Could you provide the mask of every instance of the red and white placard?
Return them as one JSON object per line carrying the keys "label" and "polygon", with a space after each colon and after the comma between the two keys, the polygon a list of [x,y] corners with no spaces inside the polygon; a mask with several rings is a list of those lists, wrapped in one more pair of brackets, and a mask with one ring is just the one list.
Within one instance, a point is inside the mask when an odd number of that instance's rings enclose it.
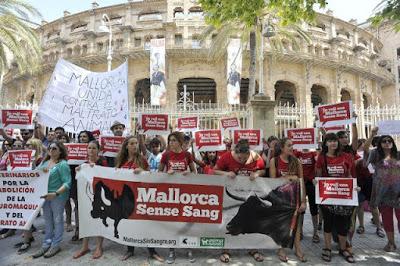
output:
{"label": "red and white placard", "polygon": [[63,145],[65,145],[67,149],[68,155],[68,164],[73,165],[78,165],[87,162],[88,155],[87,150],[88,143],[67,143]]}
{"label": "red and white placard", "polygon": [[221,121],[221,128],[225,129],[223,130],[229,129],[227,130],[241,129],[239,121],[237,117],[232,117],[234,118],[222,118]]}
{"label": "red and white placard", "polygon": [[100,138],[101,148],[103,155],[103,156],[112,157],[116,157],[121,148],[123,143],[125,139],[125,137],[119,136],[105,136],[101,135]]}
{"label": "red and white placard", "polygon": [[316,106],[315,109],[318,119],[316,122],[318,127],[334,126],[341,125],[345,125],[355,123],[355,119],[353,116],[353,108],[352,101],[343,102],[334,104]]}
{"label": "red and white placard", "polygon": [[32,114],[33,114],[32,110],[1,110],[1,120],[0,127],[7,128],[11,128],[16,129],[14,128],[23,129],[33,129],[32,120]]}
{"label": "red and white placard", "polygon": [[291,129],[285,129],[285,136],[291,140],[295,149],[316,149],[318,146],[318,132],[316,128],[293,128]]}
{"label": "red and white placard", "polygon": [[199,151],[212,151],[225,150],[225,145],[223,144],[222,135],[222,131],[217,129],[215,130],[200,130],[195,132],[195,148]]}
{"label": "red and white placard", "polygon": [[199,128],[198,123],[199,125],[199,118],[196,116],[192,117],[186,117],[178,118],[177,121],[177,130],[183,132],[189,132],[198,130]]}
{"label": "red and white placard", "polygon": [[331,205],[357,206],[358,206],[358,195],[356,190],[357,186],[357,180],[354,178],[335,178],[315,177],[317,183],[315,187],[316,199],[316,204]]}
{"label": "red and white placard", "polygon": [[259,129],[237,129],[233,131],[233,144],[237,144],[240,139],[247,139],[249,143],[251,149],[256,150],[263,150],[263,145],[262,141],[263,135],[263,131]]}
{"label": "red and white placard", "polygon": [[101,134],[101,133],[99,129],[95,129],[97,130],[92,131],[93,136],[98,142]]}
{"label": "red and white placard", "polygon": [[336,133],[340,131],[344,131],[346,130],[346,126],[345,125],[341,125],[339,126],[323,127],[326,133]]}
{"label": "red and white placard", "polygon": [[8,158],[10,165],[9,163],[8,169],[9,171],[32,170],[33,156],[35,155],[35,151],[33,150],[12,150],[8,151]]}
{"label": "red and white placard", "polygon": [[141,133],[146,134],[152,135],[156,135],[169,134],[169,120],[168,115],[164,114],[140,114],[139,117],[138,123],[140,124],[141,129]]}

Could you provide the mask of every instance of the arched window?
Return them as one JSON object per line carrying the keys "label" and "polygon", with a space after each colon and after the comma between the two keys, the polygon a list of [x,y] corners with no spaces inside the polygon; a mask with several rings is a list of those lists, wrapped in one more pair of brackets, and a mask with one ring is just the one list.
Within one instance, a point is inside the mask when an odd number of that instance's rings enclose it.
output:
{"label": "arched window", "polygon": [[217,96],[216,93],[216,84],[214,80],[209,78],[183,78],[185,79],[180,79],[177,85],[178,89],[177,98],[178,102],[182,96],[181,94],[184,90],[184,85],[186,85],[186,92],[190,94],[190,99],[194,100],[195,103],[202,103],[200,102],[209,103],[216,103]]}
{"label": "arched window", "polygon": [[291,106],[295,105],[296,103],[296,96],[295,98],[296,92],[296,88],[294,84],[288,81],[287,81],[280,80],[275,83],[275,99],[280,105],[284,105],[285,104]]}

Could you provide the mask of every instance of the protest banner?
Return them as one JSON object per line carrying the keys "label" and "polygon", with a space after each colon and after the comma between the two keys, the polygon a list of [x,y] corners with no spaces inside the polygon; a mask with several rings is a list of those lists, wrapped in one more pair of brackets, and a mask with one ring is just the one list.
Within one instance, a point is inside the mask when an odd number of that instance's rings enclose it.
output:
{"label": "protest banner", "polygon": [[83,163],[87,161],[88,157],[87,148],[88,144],[86,143],[66,143],[64,144],[67,149],[68,156],[68,160],[67,160],[69,165],[78,165]]}
{"label": "protest banner", "polygon": [[228,103],[232,105],[236,104],[240,104],[240,84],[241,80],[242,62],[242,48],[240,39],[230,39],[227,49],[227,93]]}
{"label": "protest banner", "polygon": [[237,176],[234,180],[224,176],[202,175],[191,174],[184,176],[180,173],[173,174],[143,172],[137,175],[128,169],[119,169],[83,164],[77,174],[78,184],[80,237],[101,236],[124,245],[148,247],[179,248],[215,248],[252,249],[276,248],[282,246],[292,247],[297,218],[296,209],[299,205],[299,183],[280,179],[268,179],[258,178],[251,182],[248,177]]}
{"label": "protest banner", "polygon": [[378,131],[379,135],[400,135],[400,120],[385,120],[381,121],[378,121],[377,125],[379,129]]}
{"label": "protest banner", "polygon": [[164,106],[166,103],[166,99],[167,95],[166,90],[166,79],[165,56],[165,38],[158,39],[160,38],[152,38],[150,42],[150,97],[151,105]]}
{"label": "protest banner", "polygon": [[199,128],[198,123],[199,125],[199,119],[196,115],[196,117],[186,117],[178,118],[177,121],[177,125],[176,129],[179,131],[184,132],[190,132],[198,130]]}
{"label": "protest banner", "polygon": [[199,152],[206,151],[214,151],[225,150],[225,145],[223,144],[222,135],[222,131],[218,129],[214,129],[216,130],[200,130],[195,132],[194,135],[195,143],[195,147]]}
{"label": "protest banner", "polygon": [[100,142],[102,153],[103,156],[110,157],[116,157],[121,148],[123,143],[125,139],[125,137],[119,136],[105,136],[101,135],[100,138]]}
{"label": "protest banner", "polygon": [[92,131],[98,129],[102,132],[109,129],[114,121],[118,121],[124,124],[130,130],[130,116],[128,100],[128,79],[127,81],[128,66],[126,62],[110,72],[92,72],[77,66],[62,59],[60,59],[57,63],[38,111],[38,118],[41,124],[53,128],[61,126],[68,132],[78,133],[83,130],[87,130]]}
{"label": "protest banner", "polygon": [[30,230],[32,223],[39,212],[44,202],[40,197],[48,193],[48,180],[49,172],[35,171],[29,170],[31,171],[0,171],[0,228],[19,229]]}
{"label": "protest banner", "polygon": [[353,106],[351,101],[345,101],[347,102],[342,102],[334,104],[320,105],[315,107],[315,111],[317,115],[317,120],[316,122],[318,127],[334,126],[341,125],[345,125],[355,123],[355,119],[353,116]]}
{"label": "protest banner", "polygon": [[285,129],[285,136],[291,140],[293,145],[293,148],[298,150],[305,149],[316,149],[318,146],[318,130],[315,128],[294,128],[290,129]]}
{"label": "protest banner", "polygon": [[0,128],[9,129],[33,129],[32,118],[33,114],[33,110],[1,110],[1,113]]}
{"label": "protest banner", "polygon": [[358,206],[358,195],[356,190],[357,186],[357,179],[353,178],[335,178],[315,177],[317,183],[315,187],[316,197],[316,204],[333,205],[354,206]]}
{"label": "protest banner", "polygon": [[263,150],[263,145],[262,141],[263,135],[263,131],[259,129],[235,129],[233,132],[233,144],[237,144],[240,139],[247,139],[252,150]]}
{"label": "protest banner", "polygon": [[340,125],[342,126],[335,126],[327,127],[323,127],[326,133],[336,133],[340,131],[346,131],[346,126],[344,125]]}
{"label": "protest banner", "polygon": [[170,133],[169,128],[169,122],[168,115],[164,114],[140,114],[139,117],[138,122],[140,125],[142,134],[157,135],[168,134]]}
{"label": "protest banner", "polygon": [[238,118],[234,117],[232,118],[222,118],[221,121],[221,128],[225,129],[224,130],[228,129],[229,130],[239,129],[241,128],[239,123]]}
{"label": "protest banner", "polygon": [[8,159],[10,164],[7,167],[9,171],[24,170],[32,170],[33,156],[35,155],[35,151],[33,150],[12,150],[8,151]]}

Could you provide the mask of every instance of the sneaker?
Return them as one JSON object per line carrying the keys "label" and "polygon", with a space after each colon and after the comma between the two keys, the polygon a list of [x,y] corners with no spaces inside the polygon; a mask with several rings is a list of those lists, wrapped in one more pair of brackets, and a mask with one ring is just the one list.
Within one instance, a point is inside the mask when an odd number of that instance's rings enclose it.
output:
{"label": "sneaker", "polygon": [[52,247],[44,254],[44,258],[50,258],[57,254],[57,253],[61,251],[61,249],[58,245],[57,247]]}
{"label": "sneaker", "polygon": [[41,247],[43,248],[40,248],[37,252],[32,255],[32,258],[38,258],[42,256],[50,249],[49,247],[45,248]]}
{"label": "sneaker", "polygon": [[194,263],[196,260],[193,256],[191,249],[190,251],[188,251],[187,255],[190,263]]}
{"label": "sneaker", "polygon": [[169,254],[166,261],[168,264],[173,264],[175,261],[175,251],[169,251]]}

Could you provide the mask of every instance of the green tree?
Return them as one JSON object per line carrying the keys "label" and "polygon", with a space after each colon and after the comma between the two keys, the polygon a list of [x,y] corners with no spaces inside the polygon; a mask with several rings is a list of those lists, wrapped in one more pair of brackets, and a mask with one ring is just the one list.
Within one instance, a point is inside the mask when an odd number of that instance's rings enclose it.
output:
{"label": "green tree", "polygon": [[263,25],[266,21],[268,27],[273,27],[276,35],[280,37],[271,39],[273,47],[280,47],[282,38],[291,40],[294,44],[298,43],[298,38],[310,39],[298,25],[299,22],[304,21],[312,22],[315,18],[314,5],[317,4],[321,7],[325,7],[327,1],[323,0],[222,0],[198,0],[206,14],[206,22],[211,26],[206,29],[204,33],[205,36],[215,31],[218,33],[212,44],[220,44],[212,50],[218,52],[226,51],[221,46],[226,46],[231,36],[240,36],[243,44],[248,42],[249,46],[250,61],[249,70],[249,96],[255,92],[256,63],[257,59],[257,40],[261,39]]}
{"label": "green tree", "polygon": [[373,26],[378,26],[382,24],[383,22],[387,21],[391,23],[393,23],[393,27],[396,32],[400,32],[400,0],[382,0],[375,8],[376,12],[375,15],[369,20],[371,21]]}

